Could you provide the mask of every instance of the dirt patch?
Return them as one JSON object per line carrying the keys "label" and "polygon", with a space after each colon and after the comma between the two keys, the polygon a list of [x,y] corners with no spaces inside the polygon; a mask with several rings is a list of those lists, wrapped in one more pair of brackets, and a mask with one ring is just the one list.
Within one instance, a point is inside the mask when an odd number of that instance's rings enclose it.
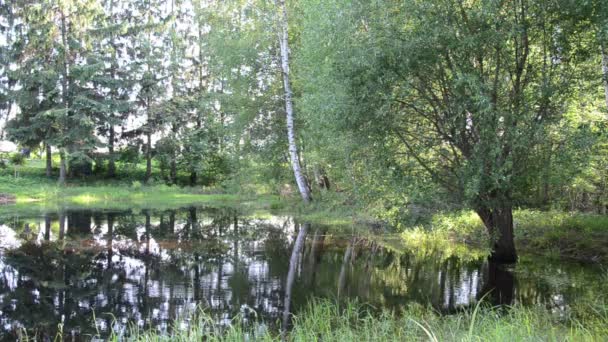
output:
{"label": "dirt patch", "polygon": [[15,196],[8,194],[0,193],[0,205],[9,204],[14,204],[16,199]]}

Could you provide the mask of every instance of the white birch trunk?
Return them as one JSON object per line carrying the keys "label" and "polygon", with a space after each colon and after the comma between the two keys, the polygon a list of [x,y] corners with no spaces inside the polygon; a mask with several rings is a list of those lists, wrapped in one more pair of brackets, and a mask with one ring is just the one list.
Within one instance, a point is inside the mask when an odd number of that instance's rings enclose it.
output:
{"label": "white birch trunk", "polygon": [[296,239],[294,243],[292,253],[290,259],[289,268],[285,288],[284,308],[283,315],[282,338],[285,339],[287,333],[287,329],[290,321],[290,317],[291,313],[290,309],[294,280],[295,282],[296,272],[300,264],[299,261],[305,242],[307,231],[311,225],[308,223],[304,223],[300,228]]}
{"label": "white birch trunk", "polygon": [[601,49],[603,80],[605,95],[606,108],[608,111],[608,53],[606,45],[606,44],[603,39],[601,42]]}
{"label": "white birch trunk", "polygon": [[305,177],[303,176],[298,155],[295,130],[294,125],[294,118],[291,87],[289,77],[289,57],[288,34],[288,29],[287,12],[284,0],[275,0],[279,9],[281,31],[280,34],[280,41],[281,63],[285,95],[285,103],[289,152],[292,166],[297,185],[304,202],[309,203],[312,199]]}

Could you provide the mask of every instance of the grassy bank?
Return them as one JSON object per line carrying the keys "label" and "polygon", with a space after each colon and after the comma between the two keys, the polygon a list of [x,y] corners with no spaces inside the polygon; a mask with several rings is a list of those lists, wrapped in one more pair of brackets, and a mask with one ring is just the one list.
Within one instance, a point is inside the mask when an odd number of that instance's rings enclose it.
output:
{"label": "grassy bank", "polygon": [[[15,177],[13,168],[0,169],[0,194],[9,194],[15,197],[16,204],[0,206],[0,215],[14,213],[24,215],[66,207],[106,209],[150,208],[167,209],[196,205],[237,206],[252,215],[263,216],[278,214],[294,215],[307,222],[346,226],[358,225],[378,228],[383,226],[369,214],[370,210],[355,203],[345,193],[334,193],[316,194],[315,201],[310,205],[303,205],[296,194],[287,197],[249,192],[244,193],[238,189],[232,193],[216,188],[167,186],[158,181],[144,186],[138,180],[141,172],[126,174],[124,178],[111,180],[92,177],[84,179],[71,179],[66,186],[59,186],[54,178],[50,179],[44,176],[44,163],[40,160],[28,160],[26,164],[18,168],[19,177]],[[530,210],[516,210],[514,214],[516,247],[523,253],[542,254],[546,256],[598,262],[608,262],[608,216],[578,213],[574,214],[556,211],[545,212]],[[427,249],[433,248],[445,251],[476,248],[479,253],[487,252],[488,236],[479,217],[472,211],[435,214],[427,225],[401,227],[399,245],[414,249],[422,245]]]}
{"label": "grassy bank", "polygon": [[[536,254],[556,258],[566,258],[590,262],[608,262],[608,216],[603,215],[580,213],[570,213],[558,211],[542,211],[521,209],[514,211],[515,237],[516,246],[521,253]],[[456,248],[455,245],[466,245],[484,248],[489,245],[487,232],[479,218],[472,210],[434,215],[429,225],[405,228],[401,236],[406,245],[413,246],[423,244],[427,247],[432,247],[442,249]]]}
{"label": "grassy bank", "polygon": [[143,178],[141,170],[130,173],[122,172],[122,178],[114,179],[99,178],[95,176],[69,179],[66,185],[59,186],[55,177],[46,178],[43,160],[31,159],[17,169],[18,177],[15,172],[12,166],[0,170],[0,194],[14,200],[14,204],[0,205],[0,215],[18,214],[22,216],[33,215],[46,211],[53,211],[63,208],[87,208],[116,210],[131,209],[172,209],[181,207],[206,205],[217,206],[230,206],[237,207],[245,214],[261,217],[280,214],[294,215],[307,222],[335,225],[350,225],[361,222],[350,208],[341,209],[331,201],[322,201],[305,207],[297,196],[280,197],[274,194],[258,193],[236,189],[231,193],[224,189],[199,186],[194,187],[170,186],[154,179],[146,186],[136,179]]}
{"label": "grassy bank", "polygon": [[[10,205],[0,205],[0,216],[17,212],[20,216],[33,215],[46,211],[52,211],[62,208],[126,209],[173,209],[181,207],[206,205],[238,207],[244,214],[262,217],[273,215],[292,215],[308,222],[338,226],[354,225],[363,226],[373,220],[369,214],[354,207],[344,204],[340,196],[316,197],[313,205],[303,205],[300,198],[295,194],[279,197],[269,186],[264,187],[253,184],[247,184],[240,187],[232,185],[229,190],[220,187],[188,186],[167,186],[163,180],[157,164],[153,163],[152,178],[148,184],[142,184],[145,172],[145,164],[141,163],[127,167],[122,163],[117,163],[119,170],[117,178],[107,179],[103,173],[82,177],[69,178],[66,185],[60,187],[57,182],[57,170],[53,169],[53,177],[46,177],[44,160],[32,158],[26,160],[24,164],[16,167],[9,165],[5,169],[0,168],[0,201],[5,197],[15,201]],[[58,156],[54,156],[54,165],[58,165]]]}
{"label": "grassy bank", "polygon": [[0,194],[8,194],[15,198],[15,204],[0,205],[0,215],[16,213],[22,216],[48,211],[55,211],[61,208],[87,208],[115,210],[132,209],[154,209],[159,210],[201,205],[237,207],[245,214],[261,217],[273,215],[294,215],[307,222],[334,225],[345,225],[360,224],[361,220],[355,218],[351,210],[338,210],[325,206],[328,203],[317,203],[312,206],[304,206],[298,198],[293,197],[283,198],[273,194],[233,193],[225,193],[220,189],[209,189],[202,187],[190,187],[168,186],[163,184],[143,185],[138,182],[100,181],[83,183],[79,182],[72,182],[65,186],[59,186],[55,182],[44,179],[28,177],[12,177],[0,176]]}
{"label": "grassy bank", "polygon": [[[306,310],[295,316],[293,329],[285,336],[290,341],[490,341],[599,341],[608,339],[608,319],[606,307],[601,305],[586,308],[586,313],[579,313],[577,308],[568,310],[564,313],[552,313],[545,308],[531,308],[515,307],[506,309],[486,308],[476,308],[456,315],[441,316],[429,309],[413,306],[398,314],[387,312],[373,314],[364,305],[350,304],[343,307],[328,301],[312,302]],[[245,341],[249,340],[266,341],[281,341],[280,333],[262,328],[251,329],[243,328],[236,319],[228,328],[220,329],[213,323],[213,319],[203,313],[189,320],[189,328],[176,329],[171,333],[165,335],[149,331],[131,331],[129,337],[115,335],[109,340],[152,341]],[[178,322],[175,326],[183,326],[182,322]]]}
{"label": "grassy bank", "polygon": [[140,203],[147,202],[176,201],[186,202],[193,199],[197,195],[203,194],[201,189],[173,187],[166,186],[154,181],[148,186],[142,186],[141,182],[132,177],[117,179],[107,179],[94,177],[69,179],[65,186],[59,186],[55,177],[47,178],[44,173],[44,166],[40,160],[28,160],[25,165],[18,167],[18,176],[15,175],[12,167],[0,170],[0,193],[10,194],[14,196],[17,203],[30,203],[37,202],[49,204],[57,203],[80,204],[85,205],[91,203],[97,203],[102,205],[106,202],[135,202]]}
{"label": "grassy bank", "polygon": [[[0,179],[0,193],[9,194],[15,197],[15,204],[0,207],[0,212],[14,211],[16,212],[50,210],[62,207],[113,209],[138,208],[154,208],[161,209],[208,203],[225,204],[233,204],[250,201],[252,198],[234,195],[215,193],[207,193],[201,188],[183,188],[175,186],[159,185],[142,186],[139,182],[99,181],[88,183],[72,182],[64,186],[59,186],[54,181],[32,177],[15,177],[3,175]],[[262,198],[263,205],[269,206],[273,198]]]}

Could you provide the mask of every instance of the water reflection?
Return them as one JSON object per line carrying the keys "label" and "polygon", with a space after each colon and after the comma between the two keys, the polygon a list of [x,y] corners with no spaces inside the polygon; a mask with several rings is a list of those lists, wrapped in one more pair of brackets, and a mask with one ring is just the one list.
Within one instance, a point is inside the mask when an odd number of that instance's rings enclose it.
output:
{"label": "water reflection", "polygon": [[289,326],[291,315],[302,309],[312,296],[342,300],[357,299],[377,307],[397,310],[413,302],[435,307],[439,311],[450,313],[472,305],[484,295],[494,304],[542,304],[553,310],[565,311],[578,298],[593,296],[599,282],[593,271],[574,265],[570,267],[522,260],[515,271],[483,260],[462,258],[430,252],[399,253],[372,239],[336,233],[329,227],[300,223],[289,217],[274,217],[267,219],[241,218],[233,208],[191,208],[183,210],[130,212],[64,211],[30,219],[13,219],[0,223],[0,339],[14,340],[21,328],[44,339],[55,335],[59,323],[64,324],[64,330],[76,338],[99,334],[104,337],[112,330],[125,332],[129,324],[164,331],[170,330],[174,319],[192,312],[201,305],[222,325],[231,324],[231,318],[240,314],[246,324],[256,319],[276,328]]}
{"label": "water reflection", "polygon": [[291,305],[293,287],[298,269],[301,264],[302,251],[307,232],[310,227],[310,223],[305,223],[300,228],[296,239],[293,245],[286,281],[285,289],[282,328],[283,337],[284,337],[290,323]]}

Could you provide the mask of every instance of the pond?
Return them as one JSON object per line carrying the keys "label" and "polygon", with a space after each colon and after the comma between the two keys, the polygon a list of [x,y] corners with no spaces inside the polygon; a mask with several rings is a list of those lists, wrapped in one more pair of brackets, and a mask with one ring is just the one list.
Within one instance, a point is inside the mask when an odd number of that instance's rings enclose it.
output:
{"label": "pond", "polygon": [[342,302],[353,300],[368,304],[370,308],[396,310],[412,304],[429,305],[447,315],[473,305],[482,297],[494,304],[542,305],[558,314],[566,315],[571,305],[584,298],[591,298],[603,282],[602,273],[595,266],[552,262],[542,259],[524,257],[515,268],[490,263],[482,256],[446,255],[440,251],[399,248],[399,236],[384,233],[372,234],[349,228],[309,224],[290,217],[274,216],[259,218],[240,215],[237,209],[204,207],[161,211],[149,210],[103,211],[67,209],[34,217],[11,216],[0,221],[0,340],[14,340],[23,332],[42,340],[52,339],[61,328],[64,335],[76,340],[107,337],[110,333],[125,334],[135,327],[165,332],[175,328],[175,319],[187,317],[200,308],[214,319],[219,326],[232,324],[232,319],[238,316],[242,322],[272,329],[288,326],[291,315],[302,311],[312,298],[324,298]]}

